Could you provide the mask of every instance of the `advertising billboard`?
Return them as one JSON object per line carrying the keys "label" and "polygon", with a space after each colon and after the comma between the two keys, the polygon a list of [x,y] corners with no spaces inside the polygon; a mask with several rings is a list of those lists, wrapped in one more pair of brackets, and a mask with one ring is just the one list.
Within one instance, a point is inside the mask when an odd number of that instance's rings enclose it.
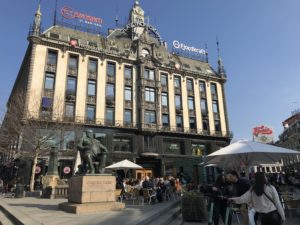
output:
{"label": "advertising billboard", "polygon": [[257,126],[252,129],[253,141],[257,142],[266,143],[272,143],[273,141],[273,129],[269,127],[264,125],[259,125],[261,126]]}

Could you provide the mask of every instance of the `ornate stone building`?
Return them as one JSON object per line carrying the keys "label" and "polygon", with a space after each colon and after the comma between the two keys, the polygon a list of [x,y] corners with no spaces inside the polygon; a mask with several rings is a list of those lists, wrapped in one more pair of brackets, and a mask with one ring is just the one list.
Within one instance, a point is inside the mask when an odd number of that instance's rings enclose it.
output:
{"label": "ornate stone building", "polygon": [[[294,110],[296,111],[293,111],[291,116],[282,122],[284,129],[284,130],[279,136],[279,140],[276,144],[281,147],[282,147],[295,150],[300,151],[300,111],[298,110]],[[293,171],[296,169],[299,171],[300,167],[300,160],[298,156],[290,156],[283,159],[283,164],[286,171],[290,170]]]}
{"label": "ornate stone building", "polygon": [[[198,182],[204,169],[200,165],[203,156],[229,144],[231,137],[228,124],[224,85],[227,79],[221,59],[218,60],[218,69],[214,70],[209,64],[205,55],[203,60],[192,59],[169,51],[166,43],[162,41],[158,31],[145,21],[144,11],[136,1],[130,13],[128,24],[121,28],[109,29],[107,35],[92,33],[56,24],[41,32],[40,26],[41,16],[40,9],[36,14],[35,22],[28,37],[29,44],[13,92],[22,87],[26,89],[26,108],[32,112],[30,119],[38,120],[47,118],[80,124],[86,129],[92,129],[95,135],[109,150],[108,164],[124,159],[131,159],[145,168],[147,173],[157,176],[182,172],[188,177]],[[67,136],[59,147],[61,165],[67,165],[74,166],[73,157],[76,150],[71,143],[81,136],[81,132],[67,131]],[[136,176],[141,176],[142,171],[138,171]],[[62,138],[66,137],[63,133]]]}

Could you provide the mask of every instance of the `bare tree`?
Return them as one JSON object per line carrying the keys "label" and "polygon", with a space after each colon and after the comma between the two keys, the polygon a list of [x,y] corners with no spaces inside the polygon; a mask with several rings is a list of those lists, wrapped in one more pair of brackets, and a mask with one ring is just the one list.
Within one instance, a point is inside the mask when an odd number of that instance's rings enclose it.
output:
{"label": "bare tree", "polygon": [[[59,148],[66,139],[70,139],[69,148],[74,146],[76,128],[77,129],[81,128],[73,122],[67,121],[69,122],[64,121],[63,116],[63,101],[54,105],[50,102],[47,109],[38,106],[36,110],[26,110],[25,95],[22,93],[16,93],[11,97],[7,106],[7,110],[0,131],[0,151],[5,152],[11,157],[27,157],[31,158],[33,162],[32,166],[30,182],[30,191],[33,191],[34,187],[35,172],[39,157],[47,155],[50,147],[48,143],[54,141]],[[74,140],[70,140],[73,138],[67,136],[73,134]],[[53,112],[56,112],[55,116]]]}

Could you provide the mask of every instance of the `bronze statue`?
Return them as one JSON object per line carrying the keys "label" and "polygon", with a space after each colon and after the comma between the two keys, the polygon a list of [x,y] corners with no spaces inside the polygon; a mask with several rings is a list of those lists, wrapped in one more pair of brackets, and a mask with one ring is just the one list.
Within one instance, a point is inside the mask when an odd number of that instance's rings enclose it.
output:
{"label": "bronze statue", "polygon": [[[98,173],[103,173],[104,168],[107,155],[108,152],[106,146],[102,145],[100,141],[95,138],[92,130],[88,130],[83,133],[83,134],[77,146],[77,148],[80,152],[80,154],[82,162],[82,173],[86,174],[87,173],[93,174]],[[95,167],[94,163],[93,161],[97,162]]]}

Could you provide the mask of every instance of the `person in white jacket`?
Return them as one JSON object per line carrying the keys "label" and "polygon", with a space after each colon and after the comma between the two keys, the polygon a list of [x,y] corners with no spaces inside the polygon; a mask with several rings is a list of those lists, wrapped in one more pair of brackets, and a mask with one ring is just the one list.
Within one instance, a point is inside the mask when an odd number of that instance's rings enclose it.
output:
{"label": "person in white jacket", "polygon": [[282,224],[285,220],[285,214],[275,187],[269,184],[265,175],[263,172],[257,172],[255,175],[254,185],[244,194],[241,196],[228,199],[238,204],[247,203],[251,204],[252,206],[259,215],[261,219],[261,225],[278,225]]}

